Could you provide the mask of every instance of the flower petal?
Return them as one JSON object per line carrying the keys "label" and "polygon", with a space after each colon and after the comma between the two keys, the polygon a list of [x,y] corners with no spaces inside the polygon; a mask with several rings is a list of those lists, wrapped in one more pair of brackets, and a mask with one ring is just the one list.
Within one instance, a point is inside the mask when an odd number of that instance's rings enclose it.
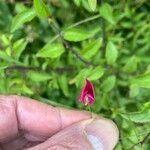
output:
{"label": "flower petal", "polygon": [[89,105],[93,105],[95,102],[95,98],[88,94],[87,95],[88,99],[88,103]]}
{"label": "flower petal", "polygon": [[95,102],[95,96],[94,87],[92,83],[88,80],[86,80],[86,83],[84,87],[82,88],[81,93],[79,99],[79,101],[85,104],[93,105]]}
{"label": "flower petal", "polygon": [[95,99],[95,93],[93,84],[88,80],[86,80],[86,87],[88,90],[87,89],[88,93],[89,94]]}
{"label": "flower petal", "polygon": [[79,99],[80,102],[84,102],[85,96],[86,95],[88,91],[87,92],[85,87],[86,86],[84,86],[81,91],[81,93]]}

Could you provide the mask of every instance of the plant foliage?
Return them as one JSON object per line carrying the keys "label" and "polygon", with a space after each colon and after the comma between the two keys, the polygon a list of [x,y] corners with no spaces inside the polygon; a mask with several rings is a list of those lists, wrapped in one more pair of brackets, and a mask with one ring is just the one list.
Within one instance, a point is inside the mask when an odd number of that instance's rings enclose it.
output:
{"label": "plant foliage", "polygon": [[117,0],[113,1],[105,0],[106,1],[90,0],[49,0],[45,1],[41,0],[14,1],[8,0],[1,0],[0,3],[0,94],[15,94],[22,95],[34,98],[55,106],[61,106],[80,109],[86,109],[84,106],[78,103],[78,99],[81,88],[87,78],[91,80],[95,86],[96,96],[96,104],[92,107],[92,111],[114,120],[118,126],[120,133],[120,140],[115,150],[128,149],[150,149],[150,140],[148,135],[150,135],[150,43],[150,4],[148,0],[122,1]]}

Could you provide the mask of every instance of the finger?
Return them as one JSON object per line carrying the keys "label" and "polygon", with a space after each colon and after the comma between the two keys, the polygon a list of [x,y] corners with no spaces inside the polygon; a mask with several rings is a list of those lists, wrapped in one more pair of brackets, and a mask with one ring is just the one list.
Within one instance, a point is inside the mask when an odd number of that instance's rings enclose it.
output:
{"label": "finger", "polygon": [[35,141],[41,141],[46,139],[60,130],[72,124],[81,120],[87,119],[91,117],[91,114],[88,112],[72,110],[69,110],[60,108],[56,108],[28,98],[17,96],[0,96],[0,141],[5,141],[17,135],[20,130],[22,131],[23,130],[27,139]]}
{"label": "finger", "polygon": [[81,121],[81,122],[74,124],[71,126],[67,128],[66,128],[53,136],[48,140],[41,144],[31,148],[27,149],[28,150],[40,150],[47,149],[53,150],[57,149],[78,150],[92,150],[90,149],[97,150],[112,150],[116,144],[118,140],[118,130],[115,124],[109,120],[103,119],[95,120],[91,119],[89,120]]}

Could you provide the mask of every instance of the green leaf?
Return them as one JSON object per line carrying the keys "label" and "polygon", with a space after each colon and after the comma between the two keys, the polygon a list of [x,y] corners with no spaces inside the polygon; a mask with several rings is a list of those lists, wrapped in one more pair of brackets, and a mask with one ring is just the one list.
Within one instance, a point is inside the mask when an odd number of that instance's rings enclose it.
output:
{"label": "green leaf", "polygon": [[97,2],[97,0],[88,0],[89,5],[91,10],[94,11],[96,10]]}
{"label": "green leaf", "polygon": [[106,3],[102,4],[102,6],[100,8],[100,15],[110,23],[114,25],[115,23],[113,15],[113,10],[111,6],[107,3]]}
{"label": "green leaf", "polygon": [[28,9],[30,10],[26,10],[18,14],[13,18],[11,28],[11,32],[13,32],[19,28],[25,23],[31,21],[36,15],[35,10],[33,9]]}
{"label": "green leaf", "polygon": [[22,52],[25,50],[27,43],[24,39],[20,39],[16,41],[13,45],[13,54],[17,60],[18,60]]}
{"label": "green leaf", "polygon": [[37,13],[40,17],[46,17],[50,16],[50,13],[47,7],[43,1],[44,0],[34,0],[33,3],[35,9]]}
{"label": "green leaf", "polygon": [[100,29],[97,28],[93,30],[89,31],[83,29],[77,28],[71,28],[64,31],[64,39],[70,41],[72,41],[76,42],[85,40],[89,38],[90,38],[96,34],[94,33],[97,33]]}
{"label": "green leaf", "polygon": [[143,107],[143,111],[144,110],[150,109],[150,99],[148,102],[144,103]]}
{"label": "green leaf", "polygon": [[88,0],[81,0],[82,7],[86,9],[87,11],[91,12],[92,11],[89,5]]}
{"label": "green leaf", "polygon": [[75,78],[74,80],[76,81],[76,86],[81,87],[82,87],[85,81],[90,73],[92,69],[93,68],[90,68],[86,69],[82,69]]}
{"label": "green leaf", "polygon": [[4,51],[0,51],[0,58],[7,62],[11,63],[15,63],[19,65],[23,65],[24,67],[24,64],[15,59],[14,59],[10,56]]}
{"label": "green leaf", "polygon": [[21,93],[22,92],[29,95],[33,95],[34,94],[32,90],[24,84],[21,89]]}
{"label": "green leaf", "polygon": [[138,63],[137,57],[133,56],[127,60],[126,64],[123,69],[125,72],[131,73],[135,71],[136,71],[137,67],[137,63]]}
{"label": "green leaf", "polygon": [[115,62],[118,56],[118,52],[115,45],[111,42],[108,42],[106,49],[106,51],[105,56],[108,64],[113,65]]}
{"label": "green leaf", "polygon": [[136,112],[127,114],[121,114],[122,117],[130,121],[132,121],[136,123],[146,123],[150,122],[150,109],[146,110],[140,112]]}
{"label": "green leaf", "polygon": [[102,77],[104,73],[104,68],[103,68],[100,66],[99,66],[95,68],[90,71],[90,73],[87,78],[92,81],[92,80],[96,80]]}
{"label": "green leaf", "polygon": [[81,56],[85,58],[85,59],[89,59],[95,55],[96,55],[100,48],[102,44],[102,39],[98,39],[96,40],[91,42],[87,44],[85,48],[81,51]]}
{"label": "green leaf", "polygon": [[54,44],[49,43],[47,44],[38,52],[36,56],[38,57],[49,58],[56,58],[62,55],[64,52],[65,51],[63,45],[60,43],[52,43]]}
{"label": "green leaf", "polygon": [[46,73],[39,72],[31,71],[29,72],[28,73],[28,79],[29,77],[32,81],[37,82],[48,81],[46,80],[52,79],[52,76],[50,74]]}
{"label": "green leaf", "polygon": [[133,84],[133,85],[130,86],[130,90],[129,93],[130,97],[134,97],[138,95],[139,93],[139,87]]}
{"label": "green leaf", "polygon": [[16,3],[15,6],[15,11],[18,13],[20,13],[28,9],[23,3]]}
{"label": "green leaf", "polygon": [[148,72],[147,72],[132,79],[131,78],[131,83],[134,85],[139,86],[137,87],[150,88],[150,71]]}
{"label": "green leaf", "polygon": [[66,75],[60,75],[58,78],[58,82],[61,89],[65,96],[68,96],[69,94],[68,83]]}
{"label": "green leaf", "polygon": [[1,62],[0,65],[0,72],[5,69],[9,66],[9,63],[7,62]]}
{"label": "green leaf", "polygon": [[77,86],[81,87],[87,78],[88,79],[92,81],[94,81],[102,77],[104,73],[104,68],[103,68],[100,66],[99,66],[95,68],[89,67],[91,68],[82,69],[79,73],[75,78],[76,79],[73,79]]}
{"label": "green leaf", "polygon": [[81,0],[74,0],[74,3],[78,6],[80,6],[81,2]]}
{"label": "green leaf", "polygon": [[108,92],[112,90],[114,87],[116,82],[116,78],[113,74],[112,76],[110,76],[106,79],[104,81],[102,85],[102,88],[104,92]]}

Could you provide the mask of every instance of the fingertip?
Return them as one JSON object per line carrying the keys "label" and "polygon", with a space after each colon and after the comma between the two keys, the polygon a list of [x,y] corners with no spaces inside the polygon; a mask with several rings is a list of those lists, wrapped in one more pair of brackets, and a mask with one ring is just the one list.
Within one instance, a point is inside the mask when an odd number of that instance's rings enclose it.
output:
{"label": "fingertip", "polygon": [[87,125],[85,129],[87,134],[87,138],[88,138],[92,145],[96,147],[96,143],[97,145],[97,147],[101,147],[101,149],[108,150],[112,150],[114,148],[118,141],[119,137],[119,133],[118,129],[116,125],[113,121],[109,120],[110,119],[100,118],[102,119],[92,121],[91,123]]}

